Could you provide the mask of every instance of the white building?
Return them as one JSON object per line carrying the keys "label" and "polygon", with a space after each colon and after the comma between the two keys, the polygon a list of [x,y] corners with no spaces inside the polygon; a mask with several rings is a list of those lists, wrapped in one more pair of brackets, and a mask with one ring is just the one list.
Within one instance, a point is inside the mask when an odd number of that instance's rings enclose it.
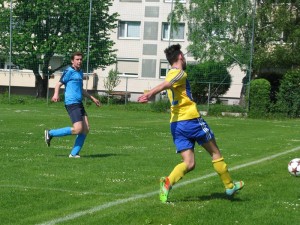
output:
{"label": "white building", "polygon": [[[179,25],[177,30],[170,35],[170,25],[167,19],[175,3],[170,0],[115,0],[109,12],[118,12],[119,16],[118,28],[111,34],[111,38],[115,43],[114,49],[117,49],[117,63],[104,69],[100,68],[94,71],[97,79],[89,79],[88,84],[84,86],[89,88],[87,89],[98,91],[100,94],[105,92],[104,81],[111,69],[117,70],[121,79],[120,84],[113,90],[118,91],[131,93],[130,101],[136,101],[139,95],[152,88],[164,80],[166,74],[169,66],[164,53],[164,49],[170,45],[179,43],[182,47],[182,51],[186,54],[188,45],[187,36],[188,30],[187,23],[183,21]],[[227,104],[238,104],[242,85],[242,79],[245,75],[238,67],[234,67],[228,70],[232,76],[232,84],[230,90],[223,96]],[[0,68],[0,86],[7,85],[8,73]],[[53,89],[55,84],[59,79],[61,73],[57,72],[55,78],[50,80],[49,87]],[[187,54],[186,56],[188,63],[195,61],[191,55]],[[188,5],[190,0],[180,0],[180,3]],[[30,86],[34,87],[34,79],[30,78],[27,82],[33,82]],[[2,79],[3,72],[5,72],[6,79]],[[56,68],[54,60],[51,64],[53,64],[52,68]],[[14,70],[14,74],[18,73]],[[4,65],[2,65],[5,71]]]}
{"label": "white building", "polygon": [[[131,93],[131,101],[136,101],[137,97],[143,92],[152,88],[164,80],[168,67],[168,63],[165,57],[164,50],[170,45],[179,43],[182,47],[182,51],[186,54],[188,45],[187,36],[188,30],[187,23],[183,21],[179,25],[178,29],[170,36],[170,25],[167,19],[175,2],[173,4],[171,0],[115,0],[109,11],[116,12],[120,15],[119,20],[118,29],[110,36],[116,43],[115,47],[117,50],[117,64],[110,66],[103,70],[99,69],[95,71],[98,76],[98,90],[105,90],[104,85],[104,79],[108,74],[111,69],[117,69],[121,78],[121,83],[114,89],[117,91],[127,91]],[[228,71],[232,74],[232,85],[229,91],[224,96],[228,104],[238,104],[242,85],[242,79],[245,75],[238,67],[234,67]],[[196,61],[191,55],[187,53],[186,57],[188,62]],[[180,0],[180,3],[188,5],[190,0]]]}

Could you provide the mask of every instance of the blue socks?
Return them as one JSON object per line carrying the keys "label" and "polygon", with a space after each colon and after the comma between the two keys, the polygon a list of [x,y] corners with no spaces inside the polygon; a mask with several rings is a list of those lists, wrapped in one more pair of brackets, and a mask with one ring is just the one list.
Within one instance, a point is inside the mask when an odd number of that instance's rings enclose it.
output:
{"label": "blue socks", "polygon": [[77,135],[74,146],[71,152],[71,154],[72,156],[79,155],[79,153],[83,145],[86,138],[86,135],[84,134],[81,134]]}
{"label": "blue socks", "polygon": [[[83,145],[86,138],[86,134],[78,134],[76,138],[75,143],[71,152],[72,157],[73,156],[78,155]],[[49,135],[52,137],[60,137],[70,135],[72,135],[72,128],[70,127],[63,127],[65,128],[54,129],[49,131]]]}
{"label": "blue socks", "polygon": [[62,128],[51,130],[49,132],[50,136],[53,137],[58,137],[70,135],[72,134],[72,130],[71,129],[73,128],[69,127],[64,127],[66,128]]}

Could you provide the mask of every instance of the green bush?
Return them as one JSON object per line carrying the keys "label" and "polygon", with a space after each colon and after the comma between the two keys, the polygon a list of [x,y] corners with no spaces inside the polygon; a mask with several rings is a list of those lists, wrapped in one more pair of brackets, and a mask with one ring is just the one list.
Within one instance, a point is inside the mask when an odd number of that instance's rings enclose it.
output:
{"label": "green bush", "polygon": [[217,98],[221,95],[226,93],[229,89],[232,81],[231,76],[227,70],[227,67],[221,62],[208,61],[208,62],[197,64],[188,64],[186,70],[188,75],[194,100],[198,103],[203,103],[207,102],[207,97],[209,90],[210,92],[211,98]]}
{"label": "green bush", "polygon": [[150,107],[152,111],[157,112],[167,112],[170,108],[170,102],[167,100],[161,100],[157,101],[150,103]]}
{"label": "green bush", "polygon": [[3,104],[9,104],[16,105],[20,104],[24,105],[27,104],[27,105],[31,104],[42,103],[46,103],[46,99],[36,98],[32,96],[26,95],[16,95],[12,94],[9,96],[8,92],[4,92],[6,93],[0,94],[0,103]]}
{"label": "green bush", "polygon": [[249,111],[248,115],[251,117],[259,118],[268,116],[270,109],[271,104],[270,99],[270,94],[271,86],[269,81],[265,79],[255,79],[257,80],[252,80],[250,84],[249,107]]}
{"label": "green bush", "polygon": [[299,117],[300,115],[300,69],[296,69],[288,72],[285,74],[281,82],[278,94],[277,93],[276,111],[283,114],[288,117],[292,118]]}
{"label": "green bush", "polygon": [[214,105],[210,105],[209,108],[208,115],[213,116],[221,116],[223,112],[238,113],[246,114],[246,110],[242,107],[238,105],[230,105],[216,104],[212,104]]}
{"label": "green bush", "polygon": [[99,96],[94,96],[96,97],[100,100],[101,104],[125,104],[125,100],[123,98],[121,99],[114,96],[109,97],[109,98],[105,95],[97,95]]}

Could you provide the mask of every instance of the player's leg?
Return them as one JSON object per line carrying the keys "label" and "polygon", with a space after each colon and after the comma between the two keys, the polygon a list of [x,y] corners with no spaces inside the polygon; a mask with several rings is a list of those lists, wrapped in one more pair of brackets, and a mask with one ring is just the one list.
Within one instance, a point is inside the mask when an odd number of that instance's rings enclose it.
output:
{"label": "player's leg", "polygon": [[214,138],[203,144],[202,145],[211,156],[212,158],[213,167],[218,174],[223,183],[226,190],[226,194],[230,196],[231,196],[237,191],[243,188],[244,186],[244,181],[234,182],[232,180],[226,164],[223,157],[222,156]]}
{"label": "player's leg", "polygon": [[193,149],[188,149],[180,152],[183,162],[182,162],[175,166],[170,175],[166,177],[162,177],[160,181],[160,200],[163,202],[167,202],[168,198],[169,192],[172,188],[172,186],[176,183],[187,173],[195,168],[195,162],[194,153]]}
{"label": "player's leg", "polygon": [[[81,118],[80,120],[81,114],[80,113],[78,104],[73,104],[75,105],[66,105],[65,107],[73,124],[73,127],[65,127],[56,129],[46,130],[45,131],[45,141],[48,147],[50,146],[50,142],[53,137],[60,137],[75,134],[74,127],[74,123],[75,123],[82,120]],[[80,126],[77,127],[80,129]]]}
{"label": "player's leg", "polygon": [[182,162],[175,166],[175,167],[168,177],[171,185],[173,185],[179,181],[186,173],[194,169],[195,167],[194,151],[192,149],[188,149],[186,150],[180,152],[180,153],[182,157],[183,162]]}
{"label": "player's leg", "polygon": [[45,130],[45,141],[48,147],[50,147],[50,142],[53,137],[60,137],[70,135],[72,135],[72,127],[63,127],[65,128],[53,129],[49,130]]}
{"label": "player's leg", "polygon": [[178,122],[171,123],[171,129],[173,140],[177,150],[177,153],[180,153],[182,158],[183,162],[182,162],[175,166],[170,175],[166,177],[162,177],[160,181],[160,199],[163,203],[167,201],[169,192],[174,184],[180,180],[186,173],[194,169],[195,166],[194,151],[193,152],[195,142],[190,140],[185,134],[186,126],[190,125],[182,121]]}
{"label": "player's leg", "polygon": [[228,170],[227,165],[224,160],[216,144],[215,139],[211,139],[211,140],[201,145],[205,148],[205,149],[210,155],[212,159],[213,166],[215,170],[219,175],[226,189],[227,188],[231,188],[233,187],[233,183]]}
{"label": "player's leg", "polygon": [[232,195],[238,190],[243,188],[244,184],[245,183],[241,182],[234,183],[232,180],[228,170],[227,165],[224,160],[224,159],[221,154],[214,137],[214,134],[206,122],[203,118],[197,118],[198,124],[197,128],[193,128],[198,131],[195,138],[200,146],[201,144],[210,155],[212,159],[213,166],[215,170],[219,175],[223,183],[225,188],[228,195]]}
{"label": "player's leg", "polygon": [[89,125],[87,116],[83,116],[83,121],[79,121],[73,124],[74,132],[74,134],[77,134],[73,148],[69,156],[71,158],[79,158],[79,153],[81,150],[85,141],[87,135],[89,131]]}

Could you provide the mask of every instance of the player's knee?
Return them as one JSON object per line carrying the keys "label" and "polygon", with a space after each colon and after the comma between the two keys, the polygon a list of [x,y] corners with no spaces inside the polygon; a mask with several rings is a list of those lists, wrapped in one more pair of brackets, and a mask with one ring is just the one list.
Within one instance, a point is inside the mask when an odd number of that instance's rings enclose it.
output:
{"label": "player's knee", "polygon": [[189,162],[187,165],[187,170],[190,171],[194,170],[195,166],[195,162]]}
{"label": "player's knee", "polygon": [[74,127],[73,130],[72,134],[73,134],[77,135],[82,133],[83,132],[83,128],[81,127]]}

